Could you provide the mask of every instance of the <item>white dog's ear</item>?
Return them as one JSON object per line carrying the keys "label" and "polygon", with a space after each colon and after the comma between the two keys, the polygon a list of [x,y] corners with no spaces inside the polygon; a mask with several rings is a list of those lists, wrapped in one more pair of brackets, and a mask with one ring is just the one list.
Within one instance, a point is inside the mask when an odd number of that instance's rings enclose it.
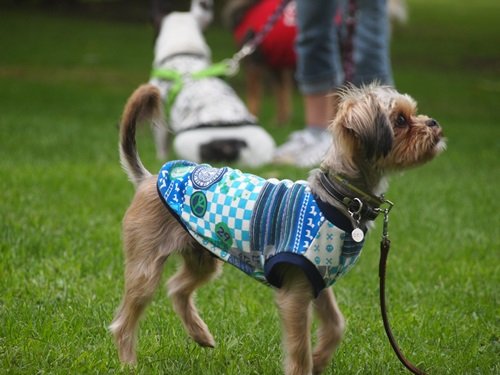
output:
{"label": "white dog's ear", "polygon": [[390,152],[393,142],[393,133],[389,118],[377,100],[371,95],[364,95],[360,97],[350,97],[346,98],[340,103],[336,121],[343,130],[344,137],[351,138],[351,142],[357,143],[357,152],[362,154],[367,160],[371,160],[386,156]]}
{"label": "white dog's ear", "polygon": [[213,19],[213,0],[192,0],[191,5],[190,12],[192,13],[199,25],[202,30],[206,29]]}

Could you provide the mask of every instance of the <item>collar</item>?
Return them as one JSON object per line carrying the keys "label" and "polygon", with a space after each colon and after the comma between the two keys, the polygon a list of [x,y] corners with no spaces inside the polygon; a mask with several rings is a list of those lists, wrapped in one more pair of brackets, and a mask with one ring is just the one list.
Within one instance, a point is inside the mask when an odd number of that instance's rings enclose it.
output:
{"label": "collar", "polygon": [[[328,221],[332,223],[337,227],[341,229],[345,232],[352,232],[355,228],[349,216],[346,216],[346,214],[336,207],[324,201],[315,194],[313,194],[316,202],[323,215]],[[366,232],[366,228],[362,229]]]}
{"label": "collar", "polygon": [[178,53],[173,53],[169,55],[165,56],[156,64],[155,65],[159,66],[163,66],[169,61],[176,58],[181,57],[189,57],[201,59],[205,59],[208,57],[204,54],[200,53],[196,53],[176,52]]}
{"label": "collar", "polygon": [[[359,224],[360,221],[370,221],[375,220],[382,211],[380,206],[386,203],[392,208],[393,203],[387,200],[382,196],[380,197],[364,192],[353,185],[344,178],[336,174],[331,174],[331,179],[326,173],[322,171],[320,173],[320,182],[327,192],[344,207],[351,217]],[[347,191],[349,193],[343,193],[343,191]],[[338,188],[342,185],[342,189]]]}

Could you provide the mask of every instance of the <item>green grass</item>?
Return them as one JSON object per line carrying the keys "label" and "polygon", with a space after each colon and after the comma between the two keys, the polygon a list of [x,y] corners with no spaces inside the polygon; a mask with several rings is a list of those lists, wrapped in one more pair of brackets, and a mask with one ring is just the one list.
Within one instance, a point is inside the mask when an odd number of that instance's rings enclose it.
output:
{"label": "green grass", "polygon": [[[214,350],[201,349],[187,338],[163,290],[158,292],[141,325],[137,369],[121,368],[107,327],[121,296],[123,284],[120,221],[134,191],[118,165],[116,125],[126,98],[137,85],[146,80],[152,56],[152,34],[147,24],[110,23],[26,12],[4,11],[0,12],[0,331],[0,373],[29,374],[55,373],[276,374],[281,372],[280,327],[270,290],[250,280],[240,283],[241,273],[227,266],[223,276],[198,292],[198,304],[219,345]],[[388,290],[390,316],[396,336],[408,357],[431,374],[500,374],[499,212],[500,96],[500,34],[498,18],[500,3],[493,1],[411,0],[410,25],[394,30],[393,61],[397,87],[417,98],[421,112],[433,114],[442,124],[449,140],[449,150],[428,166],[393,177],[388,197],[396,202],[389,224],[393,248],[389,257]],[[390,349],[379,316],[377,271],[380,223],[368,240],[358,265],[333,288],[349,324],[345,338],[327,374],[396,374],[405,372]],[[207,33],[216,61],[233,53],[230,36],[216,27]],[[143,161],[152,170],[159,168],[148,128],[138,134]],[[306,177],[306,170],[269,166],[253,171],[266,176],[296,179]],[[294,118],[288,130],[267,126],[280,143],[291,128],[301,128],[302,113],[297,95]],[[269,125],[273,116],[272,101],[269,97],[261,121]],[[175,262],[167,264],[165,279],[175,270]],[[241,91],[242,78],[231,81]]]}

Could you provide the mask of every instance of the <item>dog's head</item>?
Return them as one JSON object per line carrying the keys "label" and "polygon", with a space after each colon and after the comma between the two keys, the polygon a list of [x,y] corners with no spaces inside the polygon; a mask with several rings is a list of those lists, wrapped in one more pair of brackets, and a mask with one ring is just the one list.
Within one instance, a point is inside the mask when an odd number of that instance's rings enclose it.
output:
{"label": "dog's head", "polygon": [[385,86],[379,86],[375,84],[359,88],[348,87],[340,91],[338,108],[337,113],[330,127],[333,135],[333,146],[335,150],[336,158],[340,155],[346,163],[346,167],[354,171],[370,168],[377,168],[383,171],[399,170],[422,164],[428,161],[445,149],[446,145],[440,125],[433,119],[424,115],[418,115],[416,103],[410,96],[398,93],[395,89]]}
{"label": "dog's head", "polygon": [[192,0],[191,2],[190,13],[194,16],[202,30],[205,30],[212,21],[213,20],[214,8],[213,0]]}
{"label": "dog's head", "polygon": [[[214,13],[214,7],[213,0],[192,0],[190,6],[190,12],[195,18],[203,31],[212,22]],[[160,32],[162,21],[165,17],[174,11],[175,5],[170,1],[156,0],[152,0],[151,4],[152,6],[152,21],[155,40]]]}
{"label": "dog's head", "polygon": [[163,18],[161,24],[160,31],[155,43],[155,50],[154,65],[161,68],[161,62],[171,56],[179,54],[192,54],[201,56],[210,61],[211,53],[203,35],[201,22],[193,12],[172,12]]}

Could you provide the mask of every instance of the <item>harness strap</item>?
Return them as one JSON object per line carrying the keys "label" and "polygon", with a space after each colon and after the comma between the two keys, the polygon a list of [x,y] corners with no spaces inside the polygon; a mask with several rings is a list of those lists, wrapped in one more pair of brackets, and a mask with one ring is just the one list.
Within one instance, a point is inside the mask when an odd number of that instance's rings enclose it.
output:
{"label": "harness strap", "polygon": [[234,122],[221,122],[203,123],[193,127],[187,129],[183,129],[179,130],[176,134],[178,135],[184,133],[195,130],[205,129],[210,128],[208,129],[221,128],[230,128],[246,126],[258,126],[257,122],[250,119],[249,120]]}
{"label": "harness strap", "polygon": [[178,71],[157,68],[153,68],[151,75],[151,78],[157,78],[168,81],[173,82],[167,93],[167,97],[165,103],[165,110],[167,118],[171,117],[170,116],[170,111],[173,104],[177,96],[181,90],[183,85],[183,77]]}
{"label": "harness strap", "polygon": [[167,118],[169,117],[170,111],[176,98],[183,87],[185,78],[188,77],[195,80],[213,77],[220,77],[229,76],[231,73],[229,64],[226,60],[213,64],[203,69],[193,73],[186,74],[182,74],[175,70],[159,68],[153,68],[151,74],[151,78],[156,78],[172,82],[172,85],[168,91],[165,105]]}

